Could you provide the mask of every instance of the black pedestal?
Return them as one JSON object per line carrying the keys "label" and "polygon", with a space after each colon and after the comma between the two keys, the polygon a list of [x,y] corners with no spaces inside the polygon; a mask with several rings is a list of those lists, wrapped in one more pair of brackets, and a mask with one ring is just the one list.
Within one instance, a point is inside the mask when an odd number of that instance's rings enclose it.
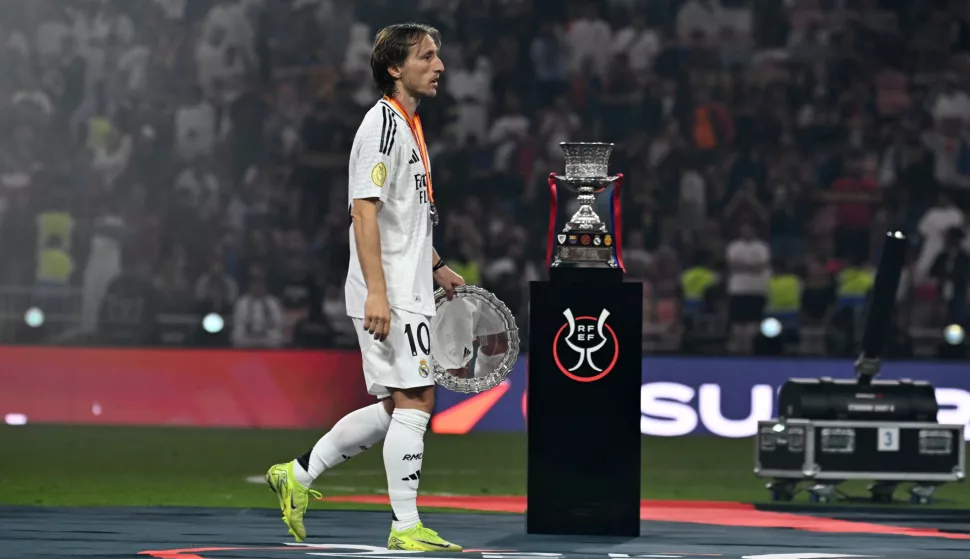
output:
{"label": "black pedestal", "polygon": [[574,282],[617,283],[622,282],[623,276],[623,270],[619,268],[606,268],[602,267],[590,268],[586,268],[575,266],[562,266],[558,267],[550,268],[550,281],[555,282]]}
{"label": "black pedestal", "polygon": [[639,536],[639,517],[641,465],[640,400],[642,353],[642,283],[621,283],[621,275],[608,270],[573,270],[568,274],[552,274],[553,281],[531,282],[528,364],[528,465],[527,534]]}

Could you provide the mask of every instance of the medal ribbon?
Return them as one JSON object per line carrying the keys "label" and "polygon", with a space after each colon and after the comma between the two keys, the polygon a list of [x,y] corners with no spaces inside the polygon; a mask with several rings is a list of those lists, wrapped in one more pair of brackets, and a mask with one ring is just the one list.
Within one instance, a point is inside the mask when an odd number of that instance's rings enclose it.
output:
{"label": "medal ribbon", "polygon": [[407,113],[399,103],[395,99],[385,96],[384,99],[391,104],[394,108],[403,118],[406,122],[419,148],[422,162],[426,172],[426,188],[429,202],[433,207],[434,201],[433,192],[428,153],[421,120],[419,115],[415,114],[414,119],[409,118]]}
{"label": "medal ribbon", "polygon": [[617,263],[621,270],[625,271],[622,256],[622,244],[621,240],[622,230],[622,217],[620,195],[620,189],[624,178],[623,174],[618,174],[617,179],[612,192],[611,219],[614,229],[614,244]]}
{"label": "medal ribbon", "polygon": [[557,188],[555,178],[555,173],[551,173],[548,177],[548,182],[550,190],[550,210],[549,225],[546,268],[548,269],[551,265],[551,261],[554,248],[554,241],[556,237],[557,196]]}

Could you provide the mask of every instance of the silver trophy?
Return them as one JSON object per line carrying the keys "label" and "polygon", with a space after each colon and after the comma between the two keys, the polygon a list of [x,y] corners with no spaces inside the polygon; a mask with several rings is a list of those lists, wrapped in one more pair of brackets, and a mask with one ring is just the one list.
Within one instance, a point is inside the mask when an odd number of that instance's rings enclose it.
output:
{"label": "silver trophy", "polygon": [[449,301],[443,289],[435,291],[436,314],[431,321],[431,355],[436,383],[449,390],[462,393],[480,393],[500,385],[509,375],[519,355],[519,343],[518,329],[513,315],[506,305],[493,294],[478,286],[460,286],[455,288],[454,298]]}
{"label": "silver trophy", "polygon": [[[550,238],[549,266],[576,265],[587,267],[622,267],[619,238],[619,226],[615,227],[619,218],[619,204],[618,191],[623,178],[622,174],[608,175],[608,161],[615,144],[591,142],[564,142],[559,144],[565,153],[565,175],[550,174],[549,181],[553,202],[553,216],[555,215],[556,185],[561,185],[578,194],[579,209],[566,224],[563,230],[556,235],[554,244]],[[597,194],[614,185],[610,224],[605,223],[593,209]],[[549,226],[553,231],[555,223]]]}

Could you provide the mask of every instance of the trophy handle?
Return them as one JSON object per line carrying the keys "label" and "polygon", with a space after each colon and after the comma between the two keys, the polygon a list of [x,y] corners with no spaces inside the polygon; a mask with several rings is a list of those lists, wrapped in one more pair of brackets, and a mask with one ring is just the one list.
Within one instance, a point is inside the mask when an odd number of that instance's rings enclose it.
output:
{"label": "trophy handle", "polygon": [[615,251],[616,259],[618,267],[625,273],[625,268],[622,257],[622,218],[620,194],[620,189],[625,177],[622,173],[618,173],[616,181],[612,192],[611,219],[614,229]]}
{"label": "trophy handle", "polygon": [[556,236],[557,199],[557,189],[555,173],[550,173],[548,177],[548,183],[550,191],[550,208],[549,227],[547,243],[547,258],[546,265],[547,271],[551,267],[554,244],[554,240]]}

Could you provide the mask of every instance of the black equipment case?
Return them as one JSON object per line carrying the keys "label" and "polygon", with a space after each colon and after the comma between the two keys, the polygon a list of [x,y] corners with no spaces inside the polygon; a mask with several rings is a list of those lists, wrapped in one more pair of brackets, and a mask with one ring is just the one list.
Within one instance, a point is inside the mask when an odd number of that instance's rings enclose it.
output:
{"label": "black equipment case", "polygon": [[759,422],[755,472],[760,476],[778,478],[801,478],[841,480],[858,479],[901,481],[948,482],[962,480],[965,468],[964,425],[941,425],[936,422],[938,407],[933,386],[926,382],[905,380],[895,381],[874,380],[863,386],[855,380],[814,379],[791,379],[783,385],[778,398],[780,419]]}
{"label": "black equipment case", "polygon": [[794,419],[783,422],[775,420],[759,422],[755,472],[758,476],[776,479],[802,479],[838,481],[859,479],[877,481],[940,483],[963,481],[965,474],[965,458],[964,425],[945,425],[929,422],[896,422],[824,420],[804,420]]}
{"label": "black equipment case", "polygon": [[944,483],[964,481],[966,449],[963,425],[943,425],[936,422],[938,408],[934,388],[928,383],[908,380],[894,381],[873,380],[868,384],[860,384],[852,380],[815,379],[791,379],[783,385],[778,398],[780,418],[759,422],[756,446],[755,475],[781,482],[769,487],[780,501],[790,499],[796,482],[805,480],[832,485],[848,480],[867,480],[895,484],[907,482],[930,487]]}
{"label": "black equipment case", "polygon": [[935,422],[938,410],[934,387],[930,383],[905,379],[897,381],[873,380],[864,385],[854,380],[840,380],[824,377],[815,379],[789,379],[781,388],[778,398],[779,417],[818,420],[900,421]]}

